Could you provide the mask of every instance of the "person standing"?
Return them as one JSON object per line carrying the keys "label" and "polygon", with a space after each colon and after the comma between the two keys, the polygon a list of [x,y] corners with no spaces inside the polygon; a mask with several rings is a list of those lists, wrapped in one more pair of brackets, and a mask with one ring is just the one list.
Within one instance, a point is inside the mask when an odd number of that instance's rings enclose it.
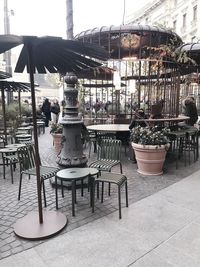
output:
{"label": "person standing", "polygon": [[43,113],[45,116],[45,127],[48,127],[49,125],[49,121],[51,121],[51,103],[50,103],[48,98],[47,97],[44,101],[41,109]]}
{"label": "person standing", "polygon": [[58,121],[60,110],[60,106],[58,102],[58,100],[54,100],[54,101],[51,106],[51,114],[52,122],[54,123],[58,123]]}

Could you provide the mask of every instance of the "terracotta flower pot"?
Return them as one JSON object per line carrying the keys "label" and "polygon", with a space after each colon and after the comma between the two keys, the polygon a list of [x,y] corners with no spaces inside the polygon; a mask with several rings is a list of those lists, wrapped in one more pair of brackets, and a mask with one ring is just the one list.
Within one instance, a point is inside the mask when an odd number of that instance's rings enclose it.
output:
{"label": "terracotta flower pot", "polygon": [[169,144],[165,145],[157,146],[159,145],[144,145],[133,143],[132,142],[132,146],[135,152],[135,156],[137,161],[138,170],[137,171],[142,174],[145,175],[161,175],[163,172],[163,166],[168,148],[169,148]]}
{"label": "terracotta flower pot", "polygon": [[61,141],[62,143],[62,134],[56,133],[52,133],[53,141],[53,146],[54,144],[55,151],[57,155],[60,153],[62,146]]}

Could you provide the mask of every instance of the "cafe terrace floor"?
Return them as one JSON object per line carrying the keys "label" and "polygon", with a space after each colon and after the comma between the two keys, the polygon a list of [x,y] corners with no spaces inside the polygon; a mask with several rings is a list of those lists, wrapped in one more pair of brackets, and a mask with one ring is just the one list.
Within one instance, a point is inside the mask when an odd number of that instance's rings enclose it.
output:
{"label": "cafe terrace floor", "polygon": [[[0,172],[0,259],[2,259],[29,249],[37,246],[42,243],[48,242],[48,240],[42,241],[28,241],[16,237],[13,231],[13,224],[32,210],[37,210],[36,182],[33,176],[29,181],[26,177],[23,181],[21,200],[17,200],[19,181],[19,174],[16,170],[14,174],[14,184],[11,184],[9,167],[7,173],[5,181],[2,176],[2,165]],[[183,162],[180,163],[177,170],[174,158],[168,158],[164,166],[164,174],[160,176],[151,176],[145,177],[136,172],[137,166],[132,161],[128,160],[128,155],[125,154],[122,148],[122,157],[123,171],[128,179],[129,206],[139,201],[153,195],[159,191],[193,174],[200,169],[199,160],[185,167]],[[93,214],[89,205],[89,195],[86,189],[82,198],[78,189],[77,194],[76,216],[72,218],[71,211],[71,191],[66,190],[64,200],[59,193],[59,203],[60,211],[68,217],[68,225],[60,234],[55,237],[63,235],[87,224],[91,222],[94,223],[100,221],[97,219],[109,218],[110,215],[116,216],[116,222],[118,219],[118,201],[116,188],[113,186],[110,198],[105,191],[105,199],[103,204],[98,201],[95,204],[95,211]],[[52,137],[49,132],[49,128],[46,128],[46,133],[39,136],[40,154],[43,164],[56,166],[55,160],[56,158],[52,142]],[[55,194],[54,189],[47,180],[46,184],[47,210],[55,210]],[[125,208],[125,200],[123,192],[122,195],[122,207]],[[90,162],[95,159],[95,154],[91,152]],[[122,222],[123,218],[124,209],[122,209]],[[89,153],[86,148],[85,153]],[[117,167],[113,171],[118,171]],[[79,237],[77,235],[77,243]]]}

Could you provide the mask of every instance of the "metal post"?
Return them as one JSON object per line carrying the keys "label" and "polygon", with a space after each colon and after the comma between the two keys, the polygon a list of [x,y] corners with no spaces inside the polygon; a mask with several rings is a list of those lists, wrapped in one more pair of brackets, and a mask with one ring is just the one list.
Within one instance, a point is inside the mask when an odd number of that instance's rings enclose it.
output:
{"label": "metal post", "polygon": [[[6,34],[10,34],[10,24],[8,10],[8,1],[6,0],[4,0],[4,33]],[[8,51],[4,53],[4,60],[6,64],[6,69],[5,69],[7,73],[9,73],[12,77],[12,73],[11,58],[11,50],[8,50]],[[12,102],[13,98],[13,93],[11,92],[7,92],[7,103],[10,104]]]}

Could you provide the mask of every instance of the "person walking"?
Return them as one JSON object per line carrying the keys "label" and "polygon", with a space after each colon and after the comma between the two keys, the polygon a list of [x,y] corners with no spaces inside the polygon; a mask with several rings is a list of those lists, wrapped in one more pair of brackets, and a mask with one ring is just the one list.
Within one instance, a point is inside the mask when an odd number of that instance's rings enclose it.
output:
{"label": "person walking", "polygon": [[50,103],[48,98],[47,97],[44,101],[41,109],[43,113],[45,116],[45,127],[48,127],[49,125],[49,121],[51,121],[51,103]]}
{"label": "person walking", "polygon": [[58,123],[58,121],[60,110],[60,106],[57,99],[55,99],[51,106],[51,114],[52,122],[54,123]]}

